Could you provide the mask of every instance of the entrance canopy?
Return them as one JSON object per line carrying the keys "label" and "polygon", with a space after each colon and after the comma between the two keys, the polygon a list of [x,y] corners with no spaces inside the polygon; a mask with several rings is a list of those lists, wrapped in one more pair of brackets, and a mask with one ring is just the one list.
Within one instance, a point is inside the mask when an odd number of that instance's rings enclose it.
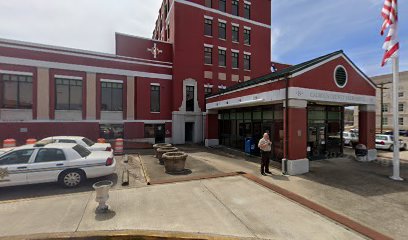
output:
{"label": "entrance canopy", "polygon": [[283,102],[286,98],[286,85],[288,88],[288,98],[293,99],[306,100],[310,102],[346,105],[375,105],[375,84],[359,69],[354,64],[342,51],[339,51],[296,65],[291,66],[276,72],[230,87],[206,98],[206,110],[222,109],[243,106],[263,105],[278,102]]}
{"label": "entrance canopy", "polygon": [[265,131],[269,133],[273,144],[273,154],[278,160],[283,159],[287,165],[287,172],[294,175],[308,172],[309,160],[323,156],[338,156],[342,154],[343,145],[344,111],[344,106],[359,106],[360,143],[365,144],[369,150],[369,159],[374,160],[376,156],[375,147],[375,104],[376,86],[341,50],[300,64],[291,66],[281,70],[231,87],[206,97],[206,145],[213,145],[221,144],[239,148],[250,138],[255,142]]}

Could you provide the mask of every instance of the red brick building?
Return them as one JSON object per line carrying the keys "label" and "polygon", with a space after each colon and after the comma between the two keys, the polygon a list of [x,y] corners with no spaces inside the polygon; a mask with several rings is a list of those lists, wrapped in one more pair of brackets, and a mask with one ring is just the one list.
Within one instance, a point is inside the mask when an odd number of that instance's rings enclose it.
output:
{"label": "red brick building", "polygon": [[109,54],[1,39],[0,44],[0,106],[0,123],[1,139],[12,137],[17,139],[20,143],[29,137],[40,138],[51,135],[82,135],[95,139],[100,136],[111,138],[119,136],[137,141],[159,142],[164,141],[178,143],[203,141],[203,124],[205,117],[205,93],[212,93],[248,79],[267,74],[270,68],[270,32],[271,0],[245,1],[165,0],[162,4],[153,34],[153,39],[148,39],[116,33],[116,54]]}
{"label": "red brick building", "polygon": [[[351,105],[371,106],[375,91],[369,79],[342,53],[336,53],[301,64],[292,66],[271,61],[271,0],[163,0],[151,39],[115,33],[116,54],[110,54],[10,40],[0,39],[0,140],[13,137],[21,144],[28,138],[40,138],[56,135],[81,135],[93,139],[100,137],[111,138],[121,137],[135,142],[170,142],[181,145],[186,142],[203,143],[208,145],[222,144],[243,150],[245,137],[258,138],[260,133],[268,129],[273,136],[276,159],[301,160],[313,158],[312,153],[317,151],[319,156],[342,152],[341,142],[333,152],[321,142],[315,146],[307,141],[307,130],[316,125],[315,132],[320,132],[318,122],[324,121],[324,142],[332,132],[341,132],[344,126],[341,121],[331,124],[328,117],[314,121],[306,119],[317,112],[337,113],[338,120],[342,115],[344,106]],[[369,125],[360,127],[362,141],[372,149],[374,141],[373,133],[367,130],[371,124],[371,107],[362,107],[361,121]],[[334,84],[333,79],[339,67],[347,82],[344,86]],[[271,73],[272,64],[277,68],[277,72]],[[286,87],[284,78],[291,78]],[[309,70],[311,62],[317,65]],[[289,97],[283,97],[287,88]],[[344,94],[332,95],[332,91]],[[237,112],[244,114],[237,118]],[[309,89],[321,91],[317,93]]]}

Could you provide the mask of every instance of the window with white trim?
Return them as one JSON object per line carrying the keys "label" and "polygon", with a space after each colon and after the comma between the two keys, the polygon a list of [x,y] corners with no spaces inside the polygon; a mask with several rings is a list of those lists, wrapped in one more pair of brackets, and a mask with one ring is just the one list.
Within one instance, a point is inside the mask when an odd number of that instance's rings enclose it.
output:
{"label": "window with white trim", "polygon": [[232,68],[238,68],[239,66],[239,53],[235,52],[233,52],[231,53],[232,59]]}
{"label": "window with white trim", "polygon": [[226,39],[226,24],[223,22],[219,22],[218,25],[219,26],[218,37],[221,39]]}
{"label": "window with white trim", "polygon": [[205,0],[205,6],[211,8],[212,8],[212,0]]}
{"label": "window with white trim", "polygon": [[232,29],[232,41],[235,42],[239,42],[239,28],[238,26],[234,26],[233,24]]}
{"label": "window with white trim", "polygon": [[251,16],[250,11],[251,5],[246,3],[244,3],[244,18],[250,19],[250,14]]}
{"label": "window with white trim", "polygon": [[382,119],[383,125],[388,125],[388,118],[387,117],[383,117]]}
{"label": "window with white trim", "polygon": [[239,16],[239,4],[238,0],[232,0],[232,15]]}
{"label": "window with white trim", "polygon": [[226,0],[219,0],[219,10],[223,12],[226,12]]}
{"label": "window with white trim", "polygon": [[389,105],[387,104],[382,104],[382,110],[381,108],[382,112],[388,112],[389,110]]}
{"label": "window with white trim", "polygon": [[221,49],[220,50],[219,48],[218,53],[219,66],[225,67],[226,65],[226,51]]}
{"label": "window with white trim", "polygon": [[244,70],[250,70],[251,68],[251,56],[247,54],[244,54]]}
{"label": "window with white trim", "polygon": [[398,106],[398,110],[399,112],[403,112],[404,110],[404,104],[403,103],[399,103]]}
{"label": "window with white trim", "polygon": [[404,118],[402,117],[401,116],[398,120],[399,125],[404,125]]}
{"label": "window with white trim", "polygon": [[160,112],[160,86],[158,85],[151,85],[150,88],[150,111],[153,112]]}
{"label": "window with white trim", "polygon": [[212,36],[212,21],[211,19],[207,19],[206,17],[204,27],[204,35],[208,36]]}
{"label": "window with white trim", "polygon": [[1,74],[0,84],[1,84],[3,90],[2,94],[1,103],[1,108],[20,109],[28,109],[32,108],[32,100],[33,88],[32,83],[33,81],[32,76],[19,75],[9,74]]}
{"label": "window with white trim", "polygon": [[204,63],[207,64],[212,64],[212,48],[210,47],[204,47]]}
{"label": "window with white trim", "polygon": [[251,30],[249,29],[244,29],[244,44],[250,45],[251,43],[251,35],[250,37],[251,33]]}
{"label": "window with white trim", "polygon": [[189,111],[194,112],[194,86],[186,86],[186,111]]}
{"label": "window with white trim", "polygon": [[398,97],[404,97],[404,92],[398,92]]}
{"label": "window with white trim", "polygon": [[55,78],[55,110],[82,110],[82,90],[83,92],[82,80],[75,79]]}
{"label": "window with white trim", "polygon": [[212,87],[204,87],[204,91],[205,95],[213,93],[212,92]]}
{"label": "window with white trim", "polygon": [[101,110],[104,111],[122,111],[123,109],[123,83],[115,82],[106,82],[102,81],[101,84]]}

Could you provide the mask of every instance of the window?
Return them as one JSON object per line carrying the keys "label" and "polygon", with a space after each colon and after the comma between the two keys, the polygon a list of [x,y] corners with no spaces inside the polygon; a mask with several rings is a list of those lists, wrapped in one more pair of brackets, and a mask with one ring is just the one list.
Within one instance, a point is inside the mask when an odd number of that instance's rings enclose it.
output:
{"label": "window", "polygon": [[388,104],[383,104],[382,107],[382,112],[388,112],[389,110]]}
{"label": "window", "polygon": [[194,86],[186,86],[186,111],[194,111]]}
{"label": "window", "polygon": [[250,19],[250,6],[252,5],[245,3],[244,4],[244,18]]}
{"label": "window", "polygon": [[204,34],[207,36],[212,36],[212,20],[210,19],[205,19]]}
{"label": "window", "polygon": [[76,145],[72,148],[83,158],[86,157],[91,154],[91,151],[84,147],[80,145]]}
{"label": "window", "polygon": [[399,124],[400,125],[404,125],[404,118],[400,117],[398,120]]}
{"label": "window", "polygon": [[62,161],[66,160],[66,158],[64,152],[60,149],[59,149],[44,148],[39,150],[36,156],[35,162],[38,163],[45,162]]}
{"label": "window", "polygon": [[24,109],[28,109],[32,108],[32,76],[14,75],[6,74],[2,74],[1,83],[3,87],[2,108]]}
{"label": "window", "polygon": [[56,109],[59,110],[81,110],[82,108],[82,80],[66,79],[56,79],[55,81],[56,97]]}
{"label": "window", "polygon": [[91,140],[87,138],[82,138],[82,140],[86,145],[91,146],[95,144],[96,143]]}
{"label": "window", "polygon": [[212,0],[205,0],[205,6],[211,8],[212,6]]}
{"label": "window", "polygon": [[226,12],[226,0],[219,0],[219,10],[223,12]]}
{"label": "window", "polygon": [[226,24],[222,22],[219,22],[219,26],[218,37],[221,39],[226,39]]}
{"label": "window", "polygon": [[144,138],[154,138],[155,136],[155,132],[154,125],[152,124],[145,124],[144,127]]}
{"label": "window", "polygon": [[236,16],[239,16],[239,2],[236,0],[232,0],[232,14]]}
{"label": "window", "polygon": [[398,92],[398,97],[404,97],[404,92]]}
{"label": "window", "polygon": [[239,66],[238,62],[239,60],[239,53],[235,52],[232,52],[232,68],[238,68]]}
{"label": "window", "polygon": [[239,42],[239,27],[237,26],[232,26],[232,41],[235,42]]}
{"label": "window", "polygon": [[399,103],[398,106],[398,110],[399,112],[403,112],[404,110],[404,104],[403,103]]}
{"label": "window", "polygon": [[204,50],[204,58],[205,58],[204,60],[205,64],[212,64],[212,48],[210,47],[205,47]]}
{"label": "window", "polygon": [[[124,125],[122,124],[100,124],[99,127],[99,135],[101,138],[110,139],[123,138],[124,136]],[[90,139],[89,141],[91,141]]]}
{"label": "window", "polygon": [[105,82],[101,82],[101,110],[104,111],[122,111],[123,109],[123,102],[122,104],[123,98],[123,83]]}
{"label": "window", "polygon": [[252,56],[245,54],[244,55],[244,70],[250,70],[251,68],[251,64],[250,57]]}
{"label": "window", "polygon": [[213,93],[212,92],[212,87],[205,87],[204,89],[205,95]]}
{"label": "window", "polygon": [[225,67],[226,65],[226,51],[224,50],[219,49],[218,51],[219,55],[218,53],[219,57],[218,58],[219,62],[219,66],[221,66]]}
{"label": "window", "polygon": [[13,152],[6,154],[1,157],[0,158],[0,166],[2,165],[21,164],[27,164],[30,159],[31,156],[34,151],[34,149],[26,149],[22,150],[14,151]]}
{"label": "window", "polygon": [[160,86],[156,85],[151,85],[151,89],[150,104],[150,111],[153,112],[160,112]]}
{"label": "window", "polygon": [[252,30],[248,29],[244,29],[244,44],[250,45],[251,44],[251,40],[250,31]]}
{"label": "window", "polygon": [[387,117],[383,117],[382,119],[383,125],[388,125],[388,118]]}

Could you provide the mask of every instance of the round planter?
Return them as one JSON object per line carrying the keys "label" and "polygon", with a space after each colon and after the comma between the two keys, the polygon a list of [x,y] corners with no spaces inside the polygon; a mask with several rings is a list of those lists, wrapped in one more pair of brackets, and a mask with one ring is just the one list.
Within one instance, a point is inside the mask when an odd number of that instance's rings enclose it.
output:
{"label": "round planter", "polygon": [[173,173],[171,174],[183,173],[185,170],[185,163],[188,155],[186,153],[182,152],[166,152],[168,153],[164,153],[162,157],[164,161],[165,169],[166,173]]}
{"label": "round planter", "polygon": [[158,148],[167,147],[172,147],[172,146],[171,144],[163,143],[157,143],[159,144],[154,144],[153,147],[155,151],[155,157],[158,158],[157,148],[158,150]]}
{"label": "round planter", "polygon": [[165,164],[164,163],[162,157],[163,154],[169,152],[174,152],[178,151],[178,148],[174,147],[162,147],[157,149],[157,156],[161,165]]}

